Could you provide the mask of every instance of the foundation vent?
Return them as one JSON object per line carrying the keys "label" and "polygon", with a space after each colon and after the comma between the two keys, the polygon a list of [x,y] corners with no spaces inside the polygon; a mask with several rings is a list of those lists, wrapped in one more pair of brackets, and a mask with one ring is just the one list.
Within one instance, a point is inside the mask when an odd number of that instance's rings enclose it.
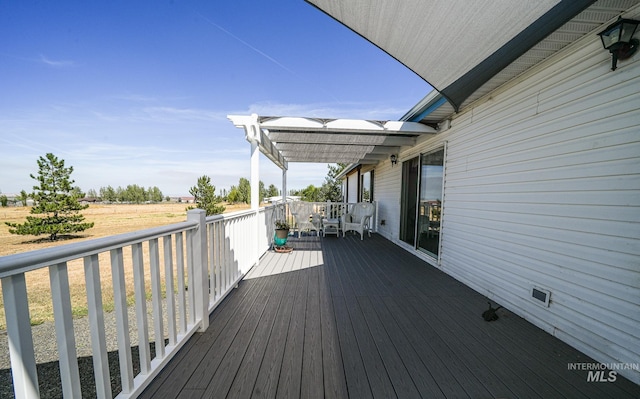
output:
{"label": "foundation vent", "polygon": [[542,306],[547,307],[549,306],[550,296],[550,291],[536,287],[532,287],[532,297],[536,302],[537,303]]}

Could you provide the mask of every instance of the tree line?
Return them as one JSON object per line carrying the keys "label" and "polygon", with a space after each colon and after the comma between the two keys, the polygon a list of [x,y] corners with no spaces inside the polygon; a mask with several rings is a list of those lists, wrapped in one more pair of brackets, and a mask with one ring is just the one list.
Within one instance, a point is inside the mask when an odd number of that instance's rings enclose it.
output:
{"label": "tree line", "polygon": [[[30,175],[38,184],[33,186],[33,192],[29,194],[23,190],[19,198],[25,206],[27,198],[34,199],[34,205],[29,212],[33,215],[40,214],[44,216],[27,216],[27,220],[22,224],[5,222],[11,234],[28,235],[49,235],[49,240],[56,240],[59,236],[72,234],[91,228],[95,224],[85,222],[80,211],[89,206],[80,204],[79,199],[85,198],[85,195],[70,177],[73,170],[72,166],[66,167],[63,159],[59,159],[49,152],[45,157],[40,157],[37,162],[39,168],[37,176]],[[217,195],[209,177],[205,175],[199,178],[196,186],[191,187],[189,192],[194,196],[197,207],[205,210],[208,215],[223,213],[226,208],[221,204],[224,200],[229,203],[251,203],[251,187],[248,179],[240,178],[239,183],[228,191],[224,190],[221,195]],[[160,202],[164,199],[162,193],[158,187],[145,188],[134,183],[125,188],[101,187],[99,193],[92,189],[88,191],[87,196],[102,199],[102,201],[139,203],[148,202]],[[337,202],[342,200],[340,185],[337,175],[345,168],[344,164],[328,165],[329,172],[322,186],[318,188],[311,185],[301,190],[291,190],[291,194],[301,196],[303,200],[315,202],[320,201],[332,201]],[[267,189],[261,180],[259,186],[260,203],[266,197],[274,197],[280,195],[278,190],[272,183]],[[1,196],[0,201],[6,207],[6,196]]]}
{"label": "tree line", "polygon": [[[216,189],[211,182],[210,177],[203,175],[198,180],[197,185],[192,187],[189,192],[194,196],[196,206],[189,206],[186,210],[197,208],[204,209],[207,215],[211,215],[223,213],[225,209],[221,202],[232,203],[242,203],[249,204],[251,201],[251,189],[250,180],[241,177],[237,186],[232,186],[228,193],[224,188],[219,196],[215,194]],[[335,165],[328,165],[329,171],[322,186],[318,188],[312,185],[300,190],[290,190],[289,195],[300,196],[303,201],[316,202],[325,202],[327,201],[338,202],[342,201],[341,181],[336,177],[343,171],[347,164],[337,164]],[[265,197],[276,197],[282,194],[272,183],[267,189],[263,181],[259,181],[259,201],[262,203]]]}
{"label": "tree line", "polygon": [[[335,202],[339,202],[343,200],[341,182],[337,177],[347,165],[339,163],[334,165],[328,164],[328,172],[324,182],[320,187],[310,185],[302,189],[295,189],[289,190],[288,194],[294,196],[300,196],[302,201],[315,202],[325,202],[330,201]],[[249,180],[241,177],[237,186],[233,185],[229,191],[223,190],[220,195],[221,200],[230,203],[250,203],[251,199],[251,189]],[[263,202],[264,198],[271,197],[276,197],[281,195],[281,191],[273,184],[266,188],[264,182],[259,181],[259,188],[260,202]]]}
{"label": "tree line", "polygon": [[134,203],[138,204],[148,202],[161,202],[170,198],[164,198],[162,191],[156,186],[145,188],[136,184],[131,184],[124,188],[120,186],[114,189],[113,186],[101,187],[97,193],[94,189],[89,189],[85,197],[94,198],[98,198],[106,202],[117,202]]}

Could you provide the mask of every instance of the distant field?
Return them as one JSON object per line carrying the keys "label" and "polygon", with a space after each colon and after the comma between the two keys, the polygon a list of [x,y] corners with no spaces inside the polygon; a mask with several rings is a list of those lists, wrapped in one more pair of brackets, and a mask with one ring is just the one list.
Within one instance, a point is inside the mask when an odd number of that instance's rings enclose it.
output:
{"label": "distant field", "polygon": [[[164,203],[160,204],[123,205],[119,204],[103,205],[92,205],[82,212],[88,222],[95,222],[94,228],[81,233],[79,238],[50,242],[43,237],[13,235],[8,232],[8,226],[3,222],[24,222],[30,208],[26,207],[0,207],[0,256],[8,255],[113,235],[179,222],[186,220],[186,204]],[[38,324],[52,319],[52,307],[49,283],[48,268],[26,273],[32,324]],[[86,295],[82,260],[70,262],[68,266],[74,316],[86,316]],[[103,284],[104,306],[108,311],[113,308],[111,289],[111,278],[108,260],[100,258]],[[0,291],[0,330],[6,329],[2,295]],[[226,213],[246,209],[249,205],[226,205]],[[129,283],[133,277],[127,275]],[[131,297],[129,301],[133,301],[131,285]]]}

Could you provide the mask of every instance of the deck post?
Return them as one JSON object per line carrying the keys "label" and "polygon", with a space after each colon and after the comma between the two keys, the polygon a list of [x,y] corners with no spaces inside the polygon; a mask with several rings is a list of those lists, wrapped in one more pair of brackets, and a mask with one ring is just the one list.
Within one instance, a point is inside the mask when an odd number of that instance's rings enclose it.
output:
{"label": "deck post", "polygon": [[[250,174],[251,196],[251,209],[255,212],[254,219],[255,220],[254,227],[254,240],[251,240],[252,244],[250,244],[251,250],[251,265],[257,264],[259,258],[258,249],[260,240],[259,211],[260,204],[259,181],[259,154],[260,156],[259,146],[257,141],[251,141],[251,159]],[[241,273],[248,271],[246,270],[241,270]],[[260,129],[256,125],[255,129]]]}
{"label": "deck post", "polygon": [[282,202],[286,204],[287,200],[287,179],[286,177],[287,171],[286,169],[282,169]]}
{"label": "deck post", "polygon": [[256,211],[259,207],[259,200],[260,202],[259,193],[259,153],[258,142],[252,140],[251,145],[250,172],[251,199],[251,209]]}
{"label": "deck post", "polygon": [[195,312],[196,320],[199,320],[200,325],[199,332],[206,331],[209,325],[208,302],[209,297],[207,247],[206,212],[201,209],[194,209],[187,212],[187,220],[198,222],[198,226],[192,241],[193,265],[193,273],[195,304],[194,308]]}
{"label": "deck post", "polygon": [[288,199],[287,192],[287,169],[283,168],[282,171],[282,194],[283,212],[282,219],[288,222],[287,213],[287,197]]}

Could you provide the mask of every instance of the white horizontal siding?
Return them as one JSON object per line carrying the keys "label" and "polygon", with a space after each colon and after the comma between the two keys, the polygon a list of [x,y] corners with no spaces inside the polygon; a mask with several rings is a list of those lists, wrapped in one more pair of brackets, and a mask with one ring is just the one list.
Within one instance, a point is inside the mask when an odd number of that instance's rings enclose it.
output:
{"label": "white horizontal siding", "polygon": [[358,185],[359,173],[356,171],[357,172],[353,173],[347,177],[348,183],[348,190],[347,195],[346,202],[358,202]]}
{"label": "white horizontal siding", "polygon": [[[379,164],[376,168],[374,175],[374,199],[378,205],[378,233],[391,240],[397,240],[400,221],[400,213],[401,173],[402,167],[398,164],[392,167],[388,160]],[[380,224],[382,220],[386,221],[384,225]]]}
{"label": "white horizontal siding", "polygon": [[[620,63],[616,71],[610,71],[610,56],[602,48],[597,36],[593,35],[503,87],[454,119],[450,130],[400,154],[401,159],[407,159],[448,142],[442,236],[441,267],[446,272],[600,361],[637,363],[640,358],[640,155],[640,54]],[[391,228],[397,237],[399,222],[400,168],[380,168],[376,173],[376,193],[381,209],[399,214]],[[551,291],[551,304],[546,309],[530,297],[534,285]],[[620,373],[640,384],[640,373],[628,370]]]}

